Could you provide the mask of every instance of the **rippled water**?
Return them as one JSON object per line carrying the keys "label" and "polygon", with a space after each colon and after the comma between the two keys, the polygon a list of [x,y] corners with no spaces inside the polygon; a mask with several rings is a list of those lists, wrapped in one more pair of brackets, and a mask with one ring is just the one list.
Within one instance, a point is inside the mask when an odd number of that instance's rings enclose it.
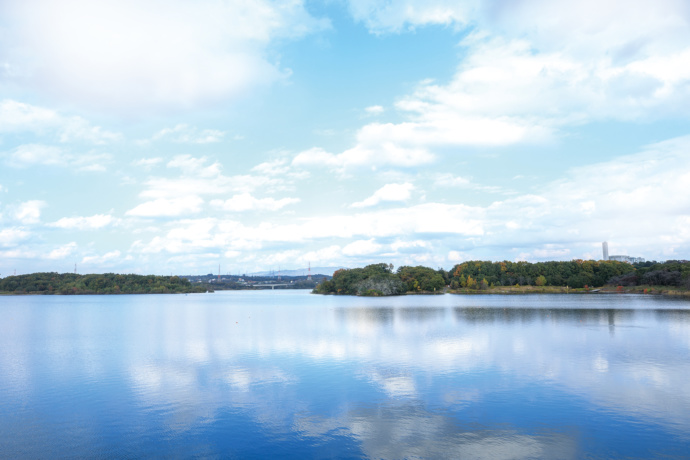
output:
{"label": "rippled water", "polygon": [[655,457],[688,458],[690,447],[690,302],[656,297],[627,295],[417,296],[386,298],[323,297],[303,291],[247,291],[192,295],[0,297],[0,457],[154,457],[323,458],[570,458]]}

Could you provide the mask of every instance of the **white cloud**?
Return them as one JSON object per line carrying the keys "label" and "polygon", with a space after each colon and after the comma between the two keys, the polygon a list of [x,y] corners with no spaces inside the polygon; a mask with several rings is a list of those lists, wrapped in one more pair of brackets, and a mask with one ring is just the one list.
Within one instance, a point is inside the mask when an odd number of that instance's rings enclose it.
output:
{"label": "white cloud", "polygon": [[474,2],[470,1],[460,2],[453,0],[437,0],[433,1],[417,0],[401,0],[392,2],[381,0],[349,0],[349,9],[355,20],[364,22],[368,29],[373,33],[397,32],[431,24],[448,25],[455,23],[460,24],[466,23],[470,18],[471,9]]}
{"label": "white cloud", "polygon": [[179,124],[172,128],[165,128],[154,134],[152,138],[154,140],[166,140],[178,143],[203,144],[220,142],[227,132],[211,129],[205,129],[201,130],[195,127],[184,124]]}
{"label": "white cloud", "polygon": [[56,134],[59,142],[84,141],[100,144],[121,140],[121,134],[105,130],[97,126],[93,126],[81,117],[63,115],[53,110],[8,99],[0,101],[0,132],[23,132],[28,131],[40,135]]}
{"label": "white cloud", "polygon": [[104,144],[117,141],[122,139],[122,135],[118,133],[107,131],[100,127],[91,125],[88,121],[80,117],[69,117],[63,122],[59,132],[59,138],[60,142],[87,141],[96,144]]}
{"label": "white cloud", "polygon": [[0,13],[8,26],[5,32],[4,52],[0,57],[13,71],[13,81],[74,103],[107,110],[113,109],[139,116],[142,110],[175,109],[185,110],[241,96],[257,84],[266,84],[283,77],[283,71],[268,59],[266,49],[275,39],[296,38],[328,26],[327,22],[315,19],[308,14],[301,1],[275,3],[267,0],[233,2],[199,1],[192,4],[181,0],[141,2],[131,0],[94,2],[83,0],[68,0],[57,3],[48,0],[2,2]]}
{"label": "white cloud", "polygon": [[463,177],[454,175],[450,173],[440,173],[436,178],[434,182],[435,185],[443,187],[465,187],[470,186],[471,182],[470,179]]}
{"label": "white cloud", "polygon": [[235,192],[249,193],[260,188],[264,191],[271,192],[281,191],[290,187],[290,181],[304,176],[289,174],[283,176],[255,175],[243,175],[227,176],[222,173],[222,166],[218,161],[211,162],[205,157],[198,158],[187,155],[179,155],[168,162],[167,167],[171,169],[177,169],[181,172],[179,177],[154,177],[146,181],[146,188],[139,194],[141,198],[149,200],[175,200],[191,196],[214,195],[220,195]]}
{"label": "white cloud", "polygon": [[[282,224],[267,222],[252,225],[237,221],[206,218],[175,221],[169,224],[170,229],[165,235],[153,237],[149,243],[139,242],[131,249],[144,253],[178,253],[206,251],[210,248],[243,250],[249,247],[257,248],[284,243],[292,245],[305,243],[314,244],[321,240],[328,242],[337,239],[351,239],[368,240],[379,238],[419,235],[429,239],[451,235],[457,237],[477,237],[484,234],[485,210],[462,205],[428,204],[347,215],[313,217]],[[242,246],[232,247],[238,241],[242,242]]]}
{"label": "white cloud", "polygon": [[207,157],[194,157],[190,155],[178,155],[166,164],[168,168],[177,168],[183,171],[187,175],[194,175],[207,178],[218,176],[221,173],[222,165],[217,161],[209,165]]}
{"label": "white cloud", "polygon": [[102,255],[86,256],[82,259],[81,263],[89,265],[109,265],[121,258],[121,252],[118,250],[113,250],[115,251],[108,252]]}
{"label": "white cloud", "polygon": [[15,249],[0,251],[0,258],[5,259],[34,259],[38,257],[37,253],[33,251],[27,250],[23,248],[18,248],[20,249]]}
{"label": "white cloud", "polygon": [[39,200],[29,200],[16,206],[13,213],[14,218],[24,224],[37,224],[40,220],[41,209],[46,206],[46,202]]}
{"label": "white cloud", "polygon": [[[447,82],[422,81],[416,91],[398,101],[396,108],[405,120],[394,123],[370,123],[359,130],[356,149],[391,143],[398,148],[426,150],[438,147],[463,146],[501,146],[552,141],[567,127],[601,120],[644,121],[690,114],[690,33],[687,23],[687,5],[676,0],[663,0],[659,2],[614,0],[602,5],[594,0],[579,2],[532,0],[483,4],[473,1],[461,3],[443,0],[390,2],[381,0],[350,0],[350,9],[355,19],[363,21],[374,33],[395,32],[425,24],[473,24],[473,31],[460,42],[465,50],[454,76]],[[321,156],[322,161],[337,161]]]}
{"label": "white cloud", "polygon": [[78,171],[93,172],[104,172],[107,170],[106,165],[112,162],[112,155],[105,153],[95,153],[91,152],[83,155],[68,155],[69,166],[76,168]]}
{"label": "white cloud", "polygon": [[339,154],[329,153],[320,148],[313,148],[296,155],[291,164],[295,166],[305,166],[326,167],[344,172],[351,168],[387,166],[400,167],[411,167],[434,162],[435,156],[423,148],[407,148],[401,147],[392,142],[383,142],[378,145],[369,146],[362,144],[358,145]]}
{"label": "white cloud", "polygon": [[69,167],[81,171],[106,171],[105,165],[111,162],[112,158],[110,154],[100,153],[88,153],[79,155],[67,153],[64,149],[59,147],[39,144],[24,144],[15,148],[5,155],[9,166],[17,168],[25,168],[38,165],[49,166]]}
{"label": "white cloud", "polygon": [[31,236],[30,232],[20,227],[12,227],[0,229],[0,246],[5,247],[12,247],[25,240]]}
{"label": "white cloud", "polygon": [[257,165],[252,168],[252,171],[262,175],[274,176],[275,175],[285,175],[290,174],[290,167],[286,159],[278,159],[270,161],[264,162]]}
{"label": "white cloud", "polygon": [[382,106],[378,105],[373,105],[375,106],[370,106],[365,108],[365,112],[369,115],[375,116],[384,113],[385,109]]}
{"label": "white cloud", "polygon": [[45,257],[46,258],[52,260],[58,260],[63,259],[68,256],[72,254],[77,247],[77,245],[74,241],[65,245],[63,245],[49,252]]}
{"label": "white cloud", "polygon": [[378,252],[382,249],[382,246],[376,243],[373,238],[368,240],[358,240],[351,243],[342,248],[342,253],[347,256],[358,256],[369,255]]}
{"label": "white cloud", "polygon": [[155,157],[151,158],[144,158],[137,160],[132,163],[135,166],[141,167],[146,169],[150,169],[155,166],[163,162],[163,158],[159,157]]}
{"label": "white cloud", "polygon": [[299,255],[297,262],[302,264],[307,263],[311,263],[312,265],[321,264],[332,264],[341,258],[342,251],[339,245],[331,245],[317,250],[307,251]]}
{"label": "white cloud", "polygon": [[469,255],[460,251],[453,250],[448,252],[447,257],[448,262],[452,264],[457,264],[462,262],[463,261],[470,259]]}
{"label": "white cloud", "polygon": [[287,198],[277,199],[269,197],[261,199],[253,197],[250,193],[241,193],[234,196],[224,201],[220,200],[214,200],[209,204],[227,211],[236,212],[265,210],[274,211],[278,210],[288,205],[300,202],[299,198]]}
{"label": "white cloud", "polygon": [[431,242],[424,240],[404,240],[398,239],[390,245],[390,248],[397,253],[398,252],[405,252],[425,250],[431,250],[432,248]]}
{"label": "white cloud", "polygon": [[111,215],[99,214],[88,217],[81,216],[77,217],[64,217],[55,222],[48,224],[48,226],[66,229],[89,230],[99,229],[110,225],[116,221]]}
{"label": "white cloud", "polygon": [[535,52],[532,43],[522,40],[488,39],[470,38],[465,41],[469,53],[451,82],[446,85],[424,84],[410,97],[403,99],[397,107],[417,117],[413,126],[416,130],[431,124],[439,129],[443,142],[459,142],[463,137],[454,138],[450,125],[441,124],[455,118],[455,123],[471,120],[479,138],[469,139],[473,143],[490,142],[491,131],[500,138],[500,143],[511,143],[548,137],[552,131],[564,125],[604,119],[633,120],[677,112],[675,97],[687,98],[685,86],[690,79],[690,71],[678,63],[687,61],[690,48],[677,53],[616,65],[606,56],[595,55],[587,61],[560,51]]}
{"label": "white cloud", "polygon": [[540,49],[554,50],[566,50],[570,54],[583,57],[607,54],[615,61],[628,61],[641,57],[686,48],[690,34],[687,27],[687,4],[677,0],[660,0],[653,2],[642,0],[610,0],[603,4],[594,0],[583,0],[576,4],[568,1],[526,0],[518,2],[500,2],[490,6],[484,19],[487,25],[512,35],[528,35],[538,44]]}
{"label": "white cloud", "polygon": [[375,123],[364,126],[360,131],[358,138],[366,145],[383,145],[390,144],[420,151],[428,147],[478,145],[493,146],[501,146],[527,142],[542,142],[550,139],[551,133],[547,127],[513,117],[499,116],[494,118],[460,113],[447,105],[441,96],[438,101],[429,101],[407,100],[397,104],[398,109],[405,111],[414,117],[415,121],[396,123]]}
{"label": "white cloud", "polygon": [[147,201],[138,205],[134,208],[127,211],[125,215],[139,217],[174,217],[198,213],[201,211],[204,201],[200,197],[193,195],[188,196],[181,196],[173,198],[161,198]]}
{"label": "white cloud", "polygon": [[356,208],[363,207],[368,207],[377,205],[383,202],[398,202],[410,200],[411,194],[415,187],[410,183],[404,183],[398,184],[394,183],[392,184],[387,184],[380,188],[371,196],[360,202],[353,203],[351,206]]}
{"label": "white cloud", "polygon": [[9,165],[15,167],[25,167],[38,164],[45,165],[57,165],[64,166],[66,162],[64,153],[62,149],[58,147],[36,144],[26,144],[17,147],[10,152],[7,160]]}
{"label": "white cloud", "polygon": [[487,244],[504,244],[500,240],[507,241],[514,247],[530,248],[520,254],[521,259],[538,259],[579,257],[579,253],[573,250],[591,252],[592,245],[597,246],[603,241],[615,242],[629,252],[649,258],[661,258],[666,251],[690,251],[690,241],[685,234],[677,232],[690,215],[690,198],[685,191],[690,180],[690,158],[686,153],[690,145],[690,137],[682,137],[652,145],[640,153],[622,156],[613,160],[574,169],[564,178],[545,186],[540,195],[522,195],[503,201],[498,201],[487,207]]}
{"label": "white cloud", "polygon": [[612,251],[614,241],[619,252],[651,258],[662,258],[663,254],[683,254],[690,250],[690,233],[686,230],[690,217],[690,196],[686,192],[690,177],[690,136],[655,144],[636,154],[619,157],[613,160],[567,171],[562,178],[540,187],[540,193],[518,195],[483,206],[431,203],[345,214],[302,217],[282,222],[275,220],[253,223],[246,221],[207,218],[176,221],[165,224],[168,229],[146,242],[140,242],[131,249],[142,254],[168,253],[175,254],[206,253],[210,251],[238,251],[241,258],[251,257],[255,262],[263,260],[263,251],[270,247],[270,252],[297,251],[292,263],[314,261],[320,256],[318,246],[340,263],[358,258],[367,259],[367,252],[388,257],[395,263],[443,265],[477,257],[475,251],[485,258],[544,260],[576,258],[598,253],[601,241],[608,240]]}

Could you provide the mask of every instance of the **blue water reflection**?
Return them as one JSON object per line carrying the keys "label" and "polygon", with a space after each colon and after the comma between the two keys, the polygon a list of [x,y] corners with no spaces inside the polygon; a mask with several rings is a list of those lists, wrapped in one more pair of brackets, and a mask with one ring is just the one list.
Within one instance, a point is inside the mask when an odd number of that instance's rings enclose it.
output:
{"label": "blue water reflection", "polygon": [[0,455],[7,457],[237,456],[241,457],[460,458],[534,458],[687,457],[690,447],[690,302],[658,297],[623,295],[437,296],[362,298],[314,296],[302,291],[222,292],[207,295],[165,296],[0,297]]}

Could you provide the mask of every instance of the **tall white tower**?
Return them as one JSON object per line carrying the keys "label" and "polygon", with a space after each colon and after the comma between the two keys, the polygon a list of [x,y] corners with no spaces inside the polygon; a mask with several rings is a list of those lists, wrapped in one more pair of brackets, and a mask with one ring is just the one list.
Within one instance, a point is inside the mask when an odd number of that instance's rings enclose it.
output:
{"label": "tall white tower", "polygon": [[608,260],[609,260],[608,244],[606,241],[602,243],[603,255],[603,260],[607,261]]}

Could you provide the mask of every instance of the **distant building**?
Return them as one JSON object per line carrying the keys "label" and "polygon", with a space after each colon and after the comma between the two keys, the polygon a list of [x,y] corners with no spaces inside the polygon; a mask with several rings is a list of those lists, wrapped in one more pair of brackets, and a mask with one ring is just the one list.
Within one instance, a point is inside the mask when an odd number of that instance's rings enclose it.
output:
{"label": "distant building", "polygon": [[603,260],[609,260],[613,261],[624,262],[632,264],[637,263],[644,263],[646,259],[639,257],[633,257],[625,255],[613,255],[609,256],[608,244],[605,240],[602,244],[603,256]]}
{"label": "distant building", "polygon": [[646,259],[639,257],[634,257],[623,255],[611,255],[608,260],[616,261],[620,262],[624,262],[632,264],[637,263],[644,263]]}

